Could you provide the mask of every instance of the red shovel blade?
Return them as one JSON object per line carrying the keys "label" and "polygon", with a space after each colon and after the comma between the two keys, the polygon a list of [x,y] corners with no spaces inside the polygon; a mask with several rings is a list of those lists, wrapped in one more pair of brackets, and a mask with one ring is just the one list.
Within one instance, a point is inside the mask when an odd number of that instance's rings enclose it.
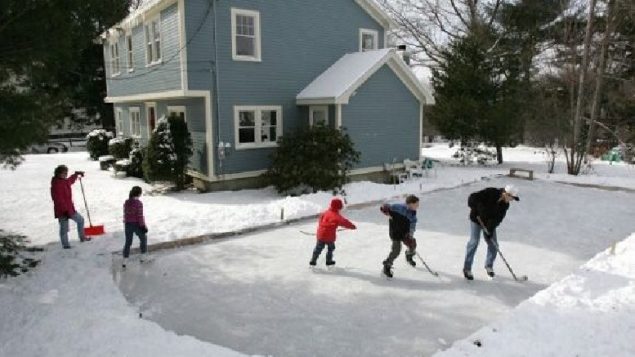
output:
{"label": "red shovel blade", "polygon": [[103,225],[100,225],[96,226],[92,226],[86,227],[84,228],[84,232],[86,236],[96,236],[105,234],[104,226]]}

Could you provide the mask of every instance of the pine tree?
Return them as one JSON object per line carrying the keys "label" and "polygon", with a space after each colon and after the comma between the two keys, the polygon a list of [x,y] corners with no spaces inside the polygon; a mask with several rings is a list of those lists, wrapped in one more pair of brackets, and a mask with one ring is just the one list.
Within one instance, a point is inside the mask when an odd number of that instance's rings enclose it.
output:
{"label": "pine tree", "polygon": [[496,147],[498,162],[502,163],[502,147],[514,143],[518,135],[519,116],[517,111],[520,95],[519,71],[520,67],[517,57],[512,53],[505,53],[497,49],[496,42],[492,40],[495,36],[482,34],[464,37],[454,41],[444,53],[444,59],[439,68],[433,70],[432,82],[434,87],[436,104],[430,111],[431,122],[448,138],[465,142],[474,141],[481,141]]}

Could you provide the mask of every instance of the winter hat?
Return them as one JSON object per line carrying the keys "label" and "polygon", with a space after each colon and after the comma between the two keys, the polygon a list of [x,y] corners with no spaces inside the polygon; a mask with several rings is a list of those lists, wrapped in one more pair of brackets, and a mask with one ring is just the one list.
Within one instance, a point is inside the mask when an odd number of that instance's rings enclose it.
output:
{"label": "winter hat", "polygon": [[509,194],[517,201],[519,201],[519,197],[518,196],[519,192],[518,188],[513,185],[507,185],[504,189],[505,192]]}
{"label": "winter hat", "polygon": [[338,198],[333,198],[330,204],[330,208],[333,210],[338,211],[342,209],[343,208],[343,204],[342,200]]}

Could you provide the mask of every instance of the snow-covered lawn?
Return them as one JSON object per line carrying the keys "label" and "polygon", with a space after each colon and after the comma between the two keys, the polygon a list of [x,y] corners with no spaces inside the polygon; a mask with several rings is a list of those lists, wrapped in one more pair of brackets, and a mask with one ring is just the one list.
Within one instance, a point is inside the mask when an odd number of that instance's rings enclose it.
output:
{"label": "snow-covered lawn", "polygon": [[[332,272],[310,272],[306,266],[314,239],[300,234],[299,230],[314,231],[314,223],[305,223],[231,240],[157,254],[154,263],[132,267],[123,275],[116,268],[120,262],[109,253],[122,247],[122,205],[132,185],[152,188],[137,179],[113,178],[112,173],[103,171],[83,153],[27,156],[26,162],[15,171],[0,170],[1,229],[27,235],[34,244],[44,245],[43,263],[31,273],[0,282],[0,356],[233,356],[239,354],[200,339],[247,353],[286,355],[419,355],[432,353],[498,319],[523,300],[567,274],[610,243],[628,235],[633,230],[633,194],[570,186],[542,181],[513,181],[521,187],[522,201],[512,207],[501,231],[501,247],[516,269],[532,279],[523,285],[511,281],[499,261],[497,268],[500,278],[493,282],[485,281],[483,272],[477,269],[477,281],[467,285],[459,275],[467,229],[467,193],[487,185],[501,185],[509,180],[479,181],[506,172],[512,166],[533,168],[541,179],[635,188],[635,172],[630,166],[594,163],[595,174],[576,178],[562,174],[546,176],[541,154],[533,148],[516,148],[505,152],[507,164],[493,167],[439,167],[437,176],[396,186],[357,182],[346,187],[349,203],[362,203],[418,192],[423,199],[419,236],[420,252],[442,275],[440,279],[405,266],[401,256],[396,267],[396,280],[388,282],[379,276],[379,264],[389,250],[386,223],[374,208],[346,212],[361,225],[357,232],[342,232],[336,253],[339,268]],[[282,207],[287,219],[313,215],[325,208],[331,196],[325,193],[282,199],[272,189],[202,194],[187,192],[143,197],[152,244],[201,234],[230,231],[279,221]],[[48,188],[53,170],[59,163],[88,173],[84,181],[94,223],[106,225],[107,235],[81,246],[71,231],[72,251],[61,251]],[[428,156],[446,159],[452,154],[444,144],[423,151]],[[73,187],[76,207],[85,215],[78,184]],[[477,181],[475,185],[430,193],[435,190]],[[484,251],[481,246],[475,266],[481,267]],[[113,279],[113,274],[128,298],[124,298]],[[179,336],[169,330],[198,337]]]}
{"label": "snow-covered lawn", "polygon": [[152,264],[133,267],[123,272],[115,270],[115,277],[127,297],[147,317],[168,329],[247,353],[270,354],[276,356],[407,356],[428,355],[500,318],[521,302],[566,275],[610,244],[635,231],[632,206],[633,194],[581,188],[546,182],[514,181],[521,189],[521,201],[513,204],[499,233],[502,250],[518,272],[529,275],[530,281],[522,284],[513,281],[500,260],[496,266],[499,277],[493,281],[486,279],[483,267],[485,248],[480,247],[474,269],[478,280],[467,284],[461,273],[468,228],[466,199],[470,192],[490,185],[501,186],[510,180],[497,179],[459,188],[423,195],[418,234],[419,251],[432,267],[440,271],[441,279],[434,278],[424,270],[407,267],[402,255],[397,261],[394,281],[388,281],[380,275],[381,262],[388,253],[387,221],[375,207],[345,212],[359,227],[358,231],[340,233],[336,251],[337,269],[328,273],[323,266],[317,273],[309,269],[308,262],[315,240],[299,231],[314,231],[315,223],[308,223],[176,251],[159,254]]}

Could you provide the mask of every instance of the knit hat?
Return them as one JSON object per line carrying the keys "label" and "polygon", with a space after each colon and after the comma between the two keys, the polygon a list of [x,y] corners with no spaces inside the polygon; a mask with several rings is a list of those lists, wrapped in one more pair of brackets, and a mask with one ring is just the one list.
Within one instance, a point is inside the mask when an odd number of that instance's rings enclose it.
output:
{"label": "knit hat", "polygon": [[337,211],[341,210],[343,208],[343,204],[342,200],[338,198],[334,198],[333,200],[332,198],[330,205],[330,209]]}
{"label": "knit hat", "polygon": [[504,189],[504,191],[510,195],[517,201],[519,201],[519,197],[518,196],[519,190],[513,185],[507,185]]}

